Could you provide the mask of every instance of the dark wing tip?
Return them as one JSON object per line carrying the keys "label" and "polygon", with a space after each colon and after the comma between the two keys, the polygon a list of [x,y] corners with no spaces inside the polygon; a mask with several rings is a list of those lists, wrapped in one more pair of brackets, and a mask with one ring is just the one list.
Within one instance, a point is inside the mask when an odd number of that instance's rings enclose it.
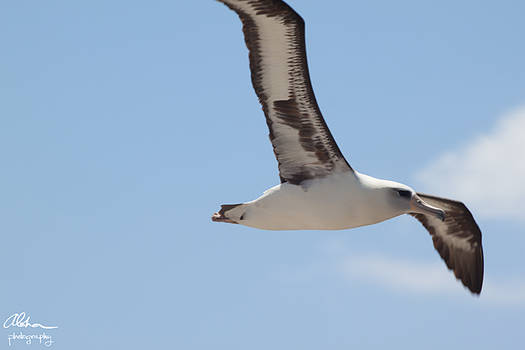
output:
{"label": "dark wing tip", "polygon": [[[479,295],[482,289],[484,272],[483,250],[481,245],[474,246],[471,252],[454,249],[444,243],[440,237],[431,233],[433,236],[434,247],[446,264],[449,270],[453,271],[456,278],[461,281],[463,285],[473,293]],[[430,233],[431,230],[424,224],[423,224]],[[418,218],[421,223],[423,221]]]}
{"label": "dark wing tip", "polygon": [[478,296],[481,292],[483,284],[484,270],[484,260],[483,249],[481,245],[479,245],[479,249],[476,253],[476,257],[477,261],[475,265],[477,267],[475,275],[476,278],[474,280],[472,286],[468,286],[471,291],[471,292],[477,294]]}

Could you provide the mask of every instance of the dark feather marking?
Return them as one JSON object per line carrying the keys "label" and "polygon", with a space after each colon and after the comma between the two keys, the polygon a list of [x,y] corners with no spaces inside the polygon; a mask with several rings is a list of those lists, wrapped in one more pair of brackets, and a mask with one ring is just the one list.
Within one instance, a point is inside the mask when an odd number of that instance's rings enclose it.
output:
{"label": "dark feather marking", "polygon": [[[245,42],[249,50],[249,58],[252,83],[264,112],[269,130],[269,135],[279,167],[281,182],[289,182],[295,184],[299,184],[305,180],[325,176],[335,169],[336,163],[341,161],[346,166],[348,171],[352,171],[334,140],[321,114],[314,95],[308,71],[304,35],[304,21],[296,12],[283,1],[275,0],[255,0],[237,1],[219,0],[239,15],[242,23]],[[290,88],[288,100],[275,101],[269,106],[270,101],[263,85],[263,74],[260,38],[255,20],[239,6],[236,2],[248,5],[256,11],[256,16],[264,16],[275,19],[287,27],[286,41],[292,54],[288,61],[289,68],[288,72]],[[287,157],[283,157],[283,152],[276,140],[276,122],[299,130],[299,143],[304,150],[318,159],[316,164],[302,164]],[[277,115],[278,120],[272,120],[271,114],[273,110]],[[301,94],[301,101],[296,95]]]}
{"label": "dark feather marking", "polygon": [[[409,214],[419,220],[432,236],[434,246],[446,264],[449,269],[453,271],[457,279],[461,280],[464,285],[472,292],[478,294],[481,292],[483,281],[483,272],[484,268],[482,242],[481,232],[471,213],[463,203],[456,201],[423,194],[417,194],[426,202],[445,210],[446,218],[443,224],[445,225],[445,232],[440,231],[439,220],[427,215],[416,213]],[[461,240],[468,245],[468,250],[461,246],[461,242],[454,246],[454,240]],[[448,240],[449,244],[445,241]]]}

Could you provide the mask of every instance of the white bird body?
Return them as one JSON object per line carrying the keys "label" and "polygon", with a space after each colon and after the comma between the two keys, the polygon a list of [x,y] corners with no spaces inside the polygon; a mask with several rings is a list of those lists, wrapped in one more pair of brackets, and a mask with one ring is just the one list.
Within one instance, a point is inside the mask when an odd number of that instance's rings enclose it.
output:
{"label": "white bird body", "polygon": [[410,190],[407,186],[390,181],[378,179],[356,172],[352,173],[346,172],[333,174],[323,178],[309,180],[300,185],[285,183],[280,184],[265,191],[262,196],[252,201],[244,203],[228,212],[229,218],[243,225],[261,229],[274,230],[336,230],[352,228],[377,223],[405,213],[408,208],[404,208],[393,205],[387,194],[391,188],[400,188]]}

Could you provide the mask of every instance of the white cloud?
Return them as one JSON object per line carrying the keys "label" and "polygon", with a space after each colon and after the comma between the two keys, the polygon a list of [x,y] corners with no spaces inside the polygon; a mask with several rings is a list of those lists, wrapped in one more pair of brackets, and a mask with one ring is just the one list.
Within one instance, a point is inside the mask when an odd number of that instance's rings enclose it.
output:
{"label": "white cloud", "polygon": [[492,218],[514,219],[525,223],[525,106],[503,116],[491,131],[466,143],[462,148],[445,153],[432,162],[424,169],[416,174],[416,178],[428,192],[460,199],[470,205],[481,215]]}
{"label": "white cloud", "polygon": [[365,281],[394,290],[405,292],[411,292],[417,294],[444,294],[456,293],[461,290],[454,279],[449,273],[444,265],[435,263],[431,264],[389,258],[378,255],[369,255],[365,256],[351,256],[344,258],[341,267],[345,277],[355,280]]}
{"label": "white cloud", "polygon": [[[348,256],[342,259],[339,267],[346,278],[355,281],[364,281],[399,292],[421,295],[444,295],[467,296],[466,289],[461,288],[461,284],[446,267],[443,263],[428,263],[390,258],[378,255],[368,255],[366,256]],[[516,279],[504,281],[485,280],[479,302],[494,305],[519,306],[525,306],[525,280]]]}

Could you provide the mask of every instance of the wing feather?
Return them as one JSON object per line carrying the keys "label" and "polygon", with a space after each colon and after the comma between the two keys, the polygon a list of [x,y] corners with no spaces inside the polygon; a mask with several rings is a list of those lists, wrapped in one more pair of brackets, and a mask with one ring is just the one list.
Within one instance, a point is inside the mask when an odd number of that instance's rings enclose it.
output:
{"label": "wing feather", "polygon": [[409,213],[420,221],[429,232],[432,237],[434,246],[446,264],[449,269],[453,271],[457,279],[461,280],[464,285],[473,293],[480,294],[483,282],[484,266],[481,232],[471,213],[463,203],[448,199],[418,193],[418,196],[431,205],[443,209],[446,213],[444,222],[433,216],[416,213]]}
{"label": "wing feather", "polygon": [[314,95],[309,76],[305,46],[304,21],[294,10],[283,1],[277,0],[217,0],[223,3],[238,14],[242,22],[245,41],[248,48],[252,83],[263,109],[269,129],[269,135],[278,164],[281,181],[298,184],[305,180],[324,176],[337,171],[353,171],[340,151],[321,114]]}

